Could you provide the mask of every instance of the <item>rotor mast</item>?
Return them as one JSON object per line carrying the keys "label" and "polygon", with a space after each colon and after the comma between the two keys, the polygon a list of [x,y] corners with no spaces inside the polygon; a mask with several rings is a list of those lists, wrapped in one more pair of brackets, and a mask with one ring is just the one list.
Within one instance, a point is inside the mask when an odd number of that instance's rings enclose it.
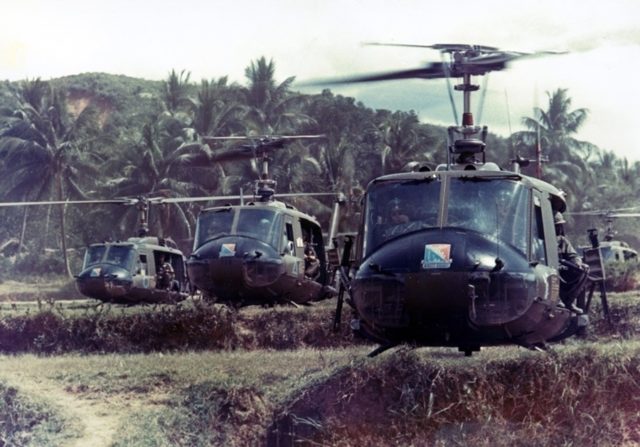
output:
{"label": "rotor mast", "polygon": [[150,232],[148,223],[149,203],[145,197],[141,197],[137,199],[136,207],[138,211],[139,221],[138,237],[143,237],[147,236]]}
{"label": "rotor mast", "polygon": [[[471,74],[467,72],[463,72],[462,77],[462,83],[455,85],[454,90],[463,92],[463,108],[461,126],[451,126],[448,128],[449,142],[448,144],[449,148],[447,169],[450,169],[452,164],[465,164],[469,163],[474,164],[479,162],[476,158],[476,154],[481,153],[483,158],[480,163],[485,164],[485,156],[486,138],[488,130],[486,126],[482,127],[475,125],[473,115],[471,111],[471,93],[479,90],[480,86],[471,82]],[[466,55],[461,52],[454,52],[453,57],[456,62],[464,62]],[[478,139],[473,137],[480,134]],[[456,155],[455,159],[451,158]]]}
{"label": "rotor mast", "polygon": [[258,197],[261,201],[266,202],[272,201],[277,183],[275,180],[269,177],[269,163],[270,159],[266,150],[262,151],[261,162],[262,164],[260,177],[256,184],[254,195]]}

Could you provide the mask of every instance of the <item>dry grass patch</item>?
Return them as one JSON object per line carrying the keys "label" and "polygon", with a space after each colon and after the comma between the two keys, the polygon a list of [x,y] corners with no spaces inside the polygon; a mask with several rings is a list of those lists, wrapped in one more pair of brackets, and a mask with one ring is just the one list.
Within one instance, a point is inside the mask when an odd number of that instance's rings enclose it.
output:
{"label": "dry grass patch", "polygon": [[275,409],[300,388],[307,386],[310,380],[326,380],[336,369],[364,355],[365,351],[351,350],[320,351],[303,349],[296,351],[267,351],[133,355],[120,355],[39,357],[31,355],[0,358],[0,382],[8,382],[17,389],[19,395],[34,396],[49,402],[54,410],[60,406],[80,408],[86,420],[80,420],[80,426],[104,427],[117,421],[119,425],[101,435],[102,445],[143,446],[150,445],[238,445],[259,445],[266,438],[266,429],[271,423]]}
{"label": "dry grass patch", "polygon": [[640,443],[640,345],[636,342],[603,344],[577,343],[559,347],[555,353],[546,354],[508,348],[489,349],[472,359],[463,359],[437,350],[401,351],[344,369],[327,381],[308,388],[286,406],[271,430],[270,445],[289,445],[296,442],[346,446],[367,445],[519,445],[553,446],[562,445],[616,445]]}

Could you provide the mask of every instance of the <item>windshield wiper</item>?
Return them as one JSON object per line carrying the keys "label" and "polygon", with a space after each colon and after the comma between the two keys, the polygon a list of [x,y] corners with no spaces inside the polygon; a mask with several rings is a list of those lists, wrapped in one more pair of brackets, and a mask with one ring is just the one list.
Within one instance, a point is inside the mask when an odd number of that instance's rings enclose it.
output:
{"label": "windshield wiper", "polygon": [[424,177],[424,178],[408,180],[401,183],[401,185],[416,185],[424,183],[430,183],[438,179],[438,177],[434,175],[430,175],[432,176]]}
{"label": "windshield wiper", "polygon": [[477,182],[498,180],[502,179],[513,180],[520,180],[523,178],[519,174],[500,174],[477,176],[466,176],[468,175],[458,177],[459,180],[464,181]]}

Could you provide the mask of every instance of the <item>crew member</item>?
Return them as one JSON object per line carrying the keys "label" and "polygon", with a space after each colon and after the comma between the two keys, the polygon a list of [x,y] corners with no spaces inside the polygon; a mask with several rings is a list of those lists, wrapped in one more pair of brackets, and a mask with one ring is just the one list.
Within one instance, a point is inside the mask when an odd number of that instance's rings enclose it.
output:
{"label": "crew member", "polygon": [[158,263],[157,275],[158,281],[158,288],[165,289],[170,289],[174,287],[175,272],[170,262],[166,261],[164,255],[160,255]]}
{"label": "crew member", "polygon": [[317,257],[317,255],[311,243],[307,242],[306,241],[304,249],[305,275],[307,277],[313,280],[317,278],[320,272],[320,263]]}
{"label": "crew member", "polygon": [[558,248],[558,253],[561,266],[560,271],[561,282],[560,287],[560,297],[563,305],[568,309],[580,315],[584,311],[575,305],[576,298],[584,291],[587,282],[589,269],[578,254],[565,234],[564,229],[565,220],[561,213],[557,212],[554,216],[554,221],[557,238]]}

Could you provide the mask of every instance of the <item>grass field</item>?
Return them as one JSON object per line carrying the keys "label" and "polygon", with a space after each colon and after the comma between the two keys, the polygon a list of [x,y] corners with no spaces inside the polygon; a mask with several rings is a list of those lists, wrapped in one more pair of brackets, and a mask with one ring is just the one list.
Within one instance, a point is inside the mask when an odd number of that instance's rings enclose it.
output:
{"label": "grass field", "polygon": [[250,308],[235,312],[199,302],[188,302],[176,307],[139,307],[99,306],[90,301],[1,302],[0,307],[0,409],[0,445],[63,446],[248,446],[336,445],[345,446],[382,445],[528,445],[640,445],[640,343],[637,336],[640,325],[640,293],[610,295],[613,329],[599,314],[599,304],[594,305],[592,327],[587,337],[556,345],[546,353],[514,347],[487,348],[468,359],[454,349],[401,347],[371,359],[366,356],[374,347],[352,337],[345,321],[339,333],[332,332],[333,301],[307,308]]}

